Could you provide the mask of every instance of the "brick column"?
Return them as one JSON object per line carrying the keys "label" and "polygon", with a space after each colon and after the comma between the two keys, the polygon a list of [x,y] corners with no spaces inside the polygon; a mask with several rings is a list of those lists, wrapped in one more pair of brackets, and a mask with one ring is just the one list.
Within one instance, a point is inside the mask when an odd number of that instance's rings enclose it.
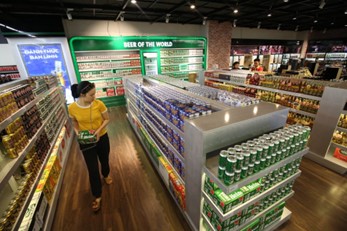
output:
{"label": "brick column", "polygon": [[228,22],[218,23],[218,21],[208,21],[207,25],[208,27],[207,37],[208,41],[208,68],[212,68],[214,64],[218,64],[218,68],[229,68],[230,56],[231,49],[232,27],[232,23]]}

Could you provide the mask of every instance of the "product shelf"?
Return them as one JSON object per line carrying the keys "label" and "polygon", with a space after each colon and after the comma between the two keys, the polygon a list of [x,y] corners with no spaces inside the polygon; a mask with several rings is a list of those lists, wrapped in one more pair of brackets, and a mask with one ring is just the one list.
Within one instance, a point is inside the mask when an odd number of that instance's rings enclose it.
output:
{"label": "product shelf", "polygon": [[[289,194],[277,201],[264,210],[252,217],[243,224],[234,229],[235,230],[240,230],[242,229],[251,223],[255,220],[264,215],[269,211],[281,204],[282,202],[286,201],[294,195],[294,191],[291,191]],[[271,225],[267,228],[263,229],[268,231],[273,230],[274,230],[273,227],[278,227],[286,221],[289,220],[290,216],[288,218],[288,214],[291,215],[291,213],[288,209],[284,208],[284,210],[280,220],[281,222],[276,222]],[[209,228],[215,231],[217,231],[206,216],[205,214],[201,213],[202,216],[206,223],[208,224]]]}
{"label": "product shelf", "polygon": [[308,112],[299,110],[292,108],[290,108],[290,111],[296,113],[300,114],[314,118],[316,117],[316,114],[315,114]]}
{"label": "product shelf", "polygon": [[347,166],[347,162],[339,159],[333,156],[333,151],[332,153],[328,153],[324,158],[329,161],[343,168],[344,168],[344,172],[346,172]]}
{"label": "product shelf", "polygon": [[169,74],[173,73],[186,72],[192,72],[201,71],[204,69],[199,69],[195,70],[185,70],[177,71],[165,72],[161,72],[161,74]]}
{"label": "product shelf", "polygon": [[[141,112],[142,117],[146,120],[147,124],[155,131],[158,136],[159,139],[168,146],[169,146],[170,150],[171,148],[175,153],[181,160],[184,163],[181,158],[182,158],[180,155],[168,141],[162,135],[154,125],[149,121],[145,115]],[[185,183],[183,179],[181,177],[177,172],[173,165],[172,164],[167,158],[161,151],[159,148],[159,147],[154,140],[155,139],[152,139],[153,143],[157,146],[158,150],[160,150],[161,153],[163,157],[173,170],[183,184]],[[152,136],[148,134],[150,138]]]}
{"label": "product shelf", "polygon": [[[118,52],[119,51],[113,49],[111,50],[89,50],[77,51],[73,51],[78,54],[79,53],[97,53],[102,52],[100,53],[105,53],[109,52],[117,54]],[[133,53],[134,51],[138,53],[140,51],[137,49],[128,49],[126,50],[127,54],[132,51]],[[125,50],[121,50],[122,53]]]}
{"label": "product shelf", "polygon": [[[130,119],[128,114],[127,117],[132,127],[141,143],[150,159],[162,181],[165,182],[165,180],[161,175],[159,171],[159,169],[156,163],[153,159],[148,153],[149,153],[149,151],[142,141],[138,132],[136,128],[133,124],[131,120],[131,117]],[[166,187],[172,198],[176,204],[180,211],[182,213],[185,218],[189,220],[189,218],[186,212],[187,211],[184,211],[175,199],[174,195],[172,193],[167,185],[165,184]],[[133,115],[134,114],[130,112],[134,118],[138,118],[137,117]],[[138,121],[139,123],[141,122],[139,121]]]}
{"label": "product shelf", "polygon": [[166,58],[174,58],[189,57],[201,57],[205,56],[202,54],[200,55],[179,55],[173,56],[175,55],[171,56],[160,56],[161,59]]}
{"label": "product shelf", "polygon": [[98,59],[82,60],[78,60],[75,62],[80,63],[92,62],[107,61],[111,62],[114,61],[119,61],[134,60],[140,60],[140,57],[136,57],[138,58],[126,58],[110,59]]}
{"label": "product shelf", "polygon": [[113,98],[122,97],[125,95],[115,95],[111,96],[107,96],[95,97],[98,99],[106,99]]}
{"label": "product shelf", "polygon": [[83,72],[96,71],[109,70],[113,70],[128,69],[132,69],[141,68],[141,66],[129,66],[125,67],[119,66],[121,67],[107,68],[91,69],[80,69],[79,72]]}
{"label": "product shelf", "polygon": [[175,156],[178,156],[181,161],[184,162],[184,158],[172,145],[162,134],[152,122],[148,120],[147,116],[142,112],[141,113],[142,115],[145,119],[149,125],[156,133],[158,135],[162,142],[166,144],[171,150],[172,151],[177,155]]}
{"label": "product shelf", "polygon": [[[9,161],[2,168],[0,172],[0,190],[1,190],[11,177],[22,162],[24,159],[27,153],[34,145],[36,141],[44,130],[46,129],[44,129],[51,119],[55,113],[53,113],[49,115],[49,116],[42,124],[38,131],[36,133],[29,141],[26,147],[19,153],[17,158],[15,159],[9,159]],[[56,111],[61,105],[60,103],[59,105],[52,111]]]}
{"label": "product shelf", "polygon": [[232,210],[227,213],[224,214],[217,206],[206,192],[202,192],[203,196],[208,203],[223,221],[231,217],[236,214],[237,214],[244,209],[258,201],[259,201],[269,195],[273,192],[290,182],[294,180],[300,176],[301,175],[301,171],[299,169],[299,171],[282,181],[273,186],[260,194],[252,198],[246,202],[241,204]]}
{"label": "product shelf", "polygon": [[271,231],[275,230],[284,223],[290,219],[292,212],[285,207],[283,210],[283,213],[281,217],[278,221],[273,223],[269,226],[264,229],[264,231]]}
{"label": "product shelf", "polygon": [[98,78],[85,78],[81,77],[81,80],[84,81],[96,81],[100,80],[115,79],[120,79],[125,76],[119,76],[115,75],[115,76],[102,77]]}
{"label": "product shelf", "polygon": [[[209,219],[207,218],[205,214],[201,213],[201,215],[206,224],[208,225],[211,230],[216,231],[217,231],[211,223]],[[207,229],[202,229],[204,230],[200,230],[203,231]],[[201,227],[203,227],[202,225]]]}
{"label": "product shelf", "polygon": [[[39,182],[43,174],[48,161],[50,159],[51,153],[54,147],[54,145],[58,137],[60,132],[58,132],[55,136],[55,137],[48,152],[45,160],[40,169],[39,173],[36,178],[35,182],[32,186],[29,194],[26,199],[17,219],[14,225],[12,230],[18,230],[21,225],[24,218],[28,218],[29,215],[27,209],[30,207],[30,211],[32,212],[32,216],[35,211],[36,210],[31,208],[30,205],[35,202],[32,200]],[[59,131],[61,130],[64,125],[63,123],[60,127]],[[53,112],[50,116],[55,114]]]}
{"label": "product shelf", "polygon": [[229,83],[241,86],[253,88],[260,90],[264,90],[281,94],[284,94],[299,97],[307,99],[315,100],[319,101],[323,98],[306,94],[299,93],[288,91],[265,87],[256,85],[239,83],[232,81],[205,77],[205,78],[209,80],[227,83]]}
{"label": "product shelf", "polygon": [[105,86],[107,85],[103,86],[99,86],[95,88],[97,89],[101,89],[111,87],[124,86],[123,84],[113,84],[115,85]]}
{"label": "product shelf", "polygon": [[165,64],[161,65],[161,67],[168,66],[175,66],[183,65],[187,64],[185,65],[196,64],[203,64],[203,62],[192,62],[190,63],[179,63]]}
{"label": "product shelf", "polygon": [[337,126],[336,129],[337,130],[341,132],[347,133],[347,129],[345,128],[344,128]]}
{"label": "product shelf", "polygon": [[21,116],[29,109],[41,100],[56,90],[57,90],[58,87],[54,87],[56,88],[49,89],[48,91],[42,93],[36,97],[35,98],[35,99],[31,101],[18,110],[6,119],[0,123],[0,131],[4,130],[6,127],[16,119]]}
{"label": "product shelf", "polygon": [[250,176],[245,179],[235,183],[229,186],[226,186],[218,177],[218,165],[219,157],[218,155],[210,158],[206,160],[206,165],[203,169],[203,170],[218,186],[222,191],[228,194],[239,188],[240,188],[264,176],[272,171],[289,163],[296,159],[301,157],[307,153],[309,149],[307,148],[306,148],[302,150],[276,163],[262,170],[256,174]]}
{"label": "product shelf", "polygon": [[75,131],[71,130],[71,134],[68,142],[64,159],[62,166],[62,170],[61,170],[57,185],[54,193],[52,197],[53,199],[51,204],[47,213],[47,219],[45,223],[43,231],[44,230],[50,230],[54,217],[54,215],[56,211],[56,207],[58,203],[58,200],[62,184],[66,167],[66,163],[68,158],[69,152],[69,151],[71,148],[72,144],[75,139],[74,138],[74,132]]}
{"label": "product shelf", "polygon": [[347,147],[333,142],[331,142],[331,145],[344,150],[347,150]]}

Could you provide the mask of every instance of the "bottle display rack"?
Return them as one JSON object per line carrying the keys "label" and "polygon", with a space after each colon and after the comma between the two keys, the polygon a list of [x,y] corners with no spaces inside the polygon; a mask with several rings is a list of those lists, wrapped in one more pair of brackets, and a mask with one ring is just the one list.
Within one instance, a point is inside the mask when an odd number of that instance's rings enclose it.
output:
{"label": "bottle display rack", "polygon": [[[0,208],[2,215],[0,225],[0,230],[18,230],[21,223],[32,200],[41,177],[47,165],[56,140],[64,123],[63,121],[67,119],[61,87],[58,87],[58,82],[56,78],[40,77],[34,79],[14,81],[10,87],[3,85],[0,89],[5,94],[18,94],[14,98],[18,97],[23,100],[23,96],[32,99],[23,106],[19,107],[0,123],[0,127],[2,131],[1,155],[0,162],[1,167],[0,176]],[[40,86],[40,91],[31,98],[38,86]],[[21,93],[12,91],[14,89],[22,89]],[[10,133],[11,140],[7,141]],[[31,86],[37,86],[33,89]],[[42,86],[46,83],[46,87]],[[22,135],[19,138],[18,134]]]}
{"label": "bottle display rack", "polygon": [[[253,138],[278,129],[284,126],[288,109],[267,103],[262,102],[256,105],[234,108],[221,103],[151,78],[139,77],[125,77],[124,82],[126,93],[128,116],[129,121],[153,164],[185,217],[193,230],[199,230],[203,228],[203,216],[201,212],[206,198],[201,196],[203,189],[203,176],[208,175],[208,163],[212,157],[211,154],[225,147],[238,144],[248,139]],[[203,102],[211,106],[211,113],[209,114],[183,118],[184,130],[180,129],[166,113],[176,113],[176,109],[167,111],[165,102],[170,98],[156,98],[150,88],[165,88],[168,96],[172,90],[190,100]],[[300,172],[293,172],[286,181],[276,181],[264,191],[266,193],[253,200],[261,200],[268,196],[285,184],[299,176]],[[170,136],[170,129],[180,135],[184,142],[179,144],[184,148],[182,154],[176,149],[174,135]],[[291,161],[285,158],[274,164],[284,164],[272,170],[277,170]],[[307,148],[292,156],[291,162],[301,157]],[[270,217],[274,222],[269,222],[268,225],[279,224],[280,214],[276,217]],[[180,175],[179,160],[184,164],[184,175]],[[254,181],[258,180],[271,172],[270,170],[262,176],[259,175]],[[168,150],[174,149],[173,156],[178,158],[171,160],[172,156]],[[149,91],[152,101],[144,99]],[[253,126],[256,124],[263,126]]]}

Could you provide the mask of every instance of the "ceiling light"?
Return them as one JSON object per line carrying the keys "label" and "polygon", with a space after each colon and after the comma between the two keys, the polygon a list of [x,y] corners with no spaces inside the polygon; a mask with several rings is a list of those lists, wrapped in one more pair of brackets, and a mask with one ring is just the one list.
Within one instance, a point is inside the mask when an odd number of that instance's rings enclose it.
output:
{"label": "ceiling light", "polygon": [[67,8],[66,13],[68,20],[72,21],[71,20],[73,19],[71,13],[71,11],[75,10],[72,8]]}
{"label": "ceiling light", "polygon": [[237,19],[234,19],[233,23],[233,27],[237,27],[236,26]]}
{"label": "ceiling light", "polygon": [[281,24],[278,24],[277,30],[280,30],[281,26]]}
{"label": "ceiling light", "polygon": [[293,16],[293,20],[296,20],[298,18],[294,17]]}
{"label": "ceiling light", "polygon": [[238,9],[234,9],[233,13],[236,14],[238,13]]}
{"label": "ceiling light", "polygon": [[319,7],[319,9],[323,9],[326,3],[325,0],[321,0]]}
{"label": "ceiling light", "polygon": [[345,24],[345,27],[347,27],[347,24]]}
{"label": "ceiling light", "polygon": [[283,2],[287,3],[289,0],[283,0]]}
{"label": "ceiling light", "polygon": [[192,0],[190,2],[191,5],[190,6],[191,9],[195,9],[196,8],[195,4],[195,0],[194,1]]}
{"label": "ceiling light", "polygon": [[202,25],[206,25],[207,19],[207,17],[203,17],[203,20]]}
{"label": "ceiling light", "polygon": [[298,31],[299,27],[299,25],[297,25],[295,29],[295,31]]}
{"label": "ceiling light", "polygon": [[273,15],[270,13],[268,13],[267,17],[271,17]]}
{"label": "ceiling light", "polygon": [[346,14],[347,14],[347,10],[343,13]]}
{"label": "ceiling light", "polygon": [[334,22],[331,22],[331,25],[334,25]]}
{"label": "ceiling light", "polygon": [[131,0],[132,5],[133,4],[136,4],[138,2],[135,0]]}
{"label": "ceiling light", "polygon": [[260,29],[261,25],[261,22],[258,22],[258,24],[257,28]]}
{"label": "ceiling light", "polygon": [[317,23],[318,21],[319,20],[314,20],[314,23]]}
{"label": "ceiling light", "polygon": [[171,14],[166,14],[165,23],[169,23],[169,18],[170,20],[169,16],[170,18]]}

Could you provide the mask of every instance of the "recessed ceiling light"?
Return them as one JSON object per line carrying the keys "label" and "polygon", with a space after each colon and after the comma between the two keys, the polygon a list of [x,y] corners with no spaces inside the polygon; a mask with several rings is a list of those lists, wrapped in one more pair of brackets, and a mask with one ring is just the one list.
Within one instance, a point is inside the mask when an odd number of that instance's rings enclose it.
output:
{"label": "recessed ceiling light", "polygon": [[266,16],[271,17],[273,15],[270,13]]}
{"label": "recessed ceiling light", "polygon": [[298,18],[294,17],[293,16],[293,20],[296,20]]}
{"label": "recessed ceiling light", "polygon": [[238,9],[234,9],[233,13],[237,14],[238,13]]}
{"label": "recessed ceiling light", "polygon": [[343,13],[346,14],[347,14],[347,10]]}
{"label": "recessed ceiling light", "polygon": [[195,5],[192,4],[190,7],[191,9],[195,9]]}
{"label": "recessed ceiling light", "polygon": [[314,23],[317,23],[318,21],[319,20],[314,20]]}
{"label": "recessed ceiling light", "polygon": [[131,0],[132,5],[133,4],[136,4],[138,2],[135,0]]}
{"label": "recessed ceiling light", "polygon": [[334,25],[334,22],[331,22],[331,25]]}
{"label": "recessed ceiling light", "polygon": [[288,2],[290,1],[288,0],[283,0],[283,2],[287,3]]}

